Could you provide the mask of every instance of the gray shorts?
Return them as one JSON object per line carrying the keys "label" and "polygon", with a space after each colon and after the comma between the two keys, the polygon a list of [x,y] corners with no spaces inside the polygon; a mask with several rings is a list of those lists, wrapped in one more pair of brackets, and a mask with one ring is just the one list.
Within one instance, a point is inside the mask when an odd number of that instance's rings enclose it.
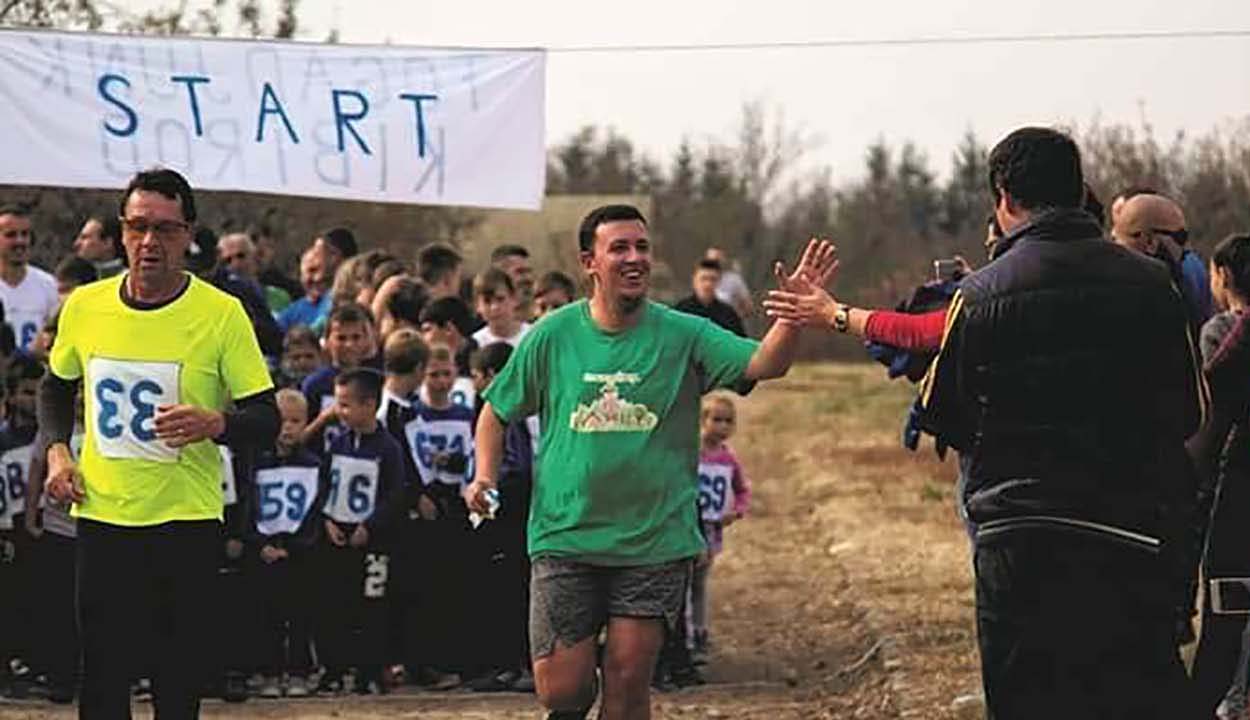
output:
{"label": "gray shorts", "polygon": [[558,644],[568,647],[597,634],[610,617],[621,617],[662,619],[668,628],[674,627],[679,618],[691,570],[691,558],[663,564],[619,567],[593,565],[560,558],[537,558],[532,563],[530,593],[530,617],[529,628],[532,658],[537,659],[551,655]]}

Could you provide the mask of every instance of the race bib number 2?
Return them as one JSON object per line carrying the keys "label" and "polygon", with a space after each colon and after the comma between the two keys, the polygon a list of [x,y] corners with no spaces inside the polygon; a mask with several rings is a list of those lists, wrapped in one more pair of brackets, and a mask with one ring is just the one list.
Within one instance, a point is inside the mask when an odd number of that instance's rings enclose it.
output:
{"label": "race bib number 2", "polygon": [[101,358],[91,358],[88,368],[96,447],[102,456],[117,459],[139,459],[160,462],[177,462],[180,451],[157,439],[155,432],[155,416],[157,406],[179,404],[179,364],[166,362],[126,361]]}

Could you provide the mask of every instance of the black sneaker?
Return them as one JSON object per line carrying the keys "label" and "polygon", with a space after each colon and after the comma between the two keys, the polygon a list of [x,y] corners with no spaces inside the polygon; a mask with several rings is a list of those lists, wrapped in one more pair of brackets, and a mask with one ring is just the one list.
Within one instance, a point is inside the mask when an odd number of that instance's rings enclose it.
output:
{"label": "black sneaker", "polygon": [[687,665],[674,667],[670,674],[671,682],[678,688],[683,688],[702,685],[706,684],[706,680],[694,665]]}
{"label": "black sneaker", "polygon": [[53,684],[49,686],[48,697],[49,701],[55,704],[65,705],[74,703],[76,693],[73,684]]}
{"label": "black sneaker", "polygon": [[236,673],[231,673],[226,676],[223,686],[222,698],[225,702],[232,703],[240,703],[245,702],[248,698],[249,693],[246,679],[243,675]]}
{"label": "black sneaker", "polygon": [[316,689],[316,693],[320,695],[339,695],[343,693],[344,687],[343,680],[330,672],[326,672],[322,677]]}

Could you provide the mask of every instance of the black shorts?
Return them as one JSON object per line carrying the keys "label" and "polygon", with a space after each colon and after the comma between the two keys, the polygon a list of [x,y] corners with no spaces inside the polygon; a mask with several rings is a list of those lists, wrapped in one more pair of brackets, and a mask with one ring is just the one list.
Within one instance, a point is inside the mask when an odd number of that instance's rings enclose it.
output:
{"label": "black shorts", "polygon": [[558,558],[538,558],[532,561],[530,591],[530,630],[531,656],[536,659],[551,655],[558,644],[568,647],[597,634],[610,617],[654,618],[663,620],[668,628],[674,627],[678,621],[691,570],[691,558],[662,564],[622,567],[594,565]]}

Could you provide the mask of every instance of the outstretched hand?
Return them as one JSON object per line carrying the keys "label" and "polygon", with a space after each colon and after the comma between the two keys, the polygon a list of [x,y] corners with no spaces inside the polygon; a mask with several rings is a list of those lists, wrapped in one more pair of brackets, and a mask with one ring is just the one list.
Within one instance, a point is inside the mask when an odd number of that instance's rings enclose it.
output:
{"label": "outstretched hand", "polygon": [[788,292],[804,293],[814,287],[822,288],[827,286],[835,276],[839,265],[836,255],[837,249],[833,243],[825,239],[811,238],[805,248],[794,270],[787,275],[784,263],[779,262],[774,265],[774,274],[777,280],[779,289]]}

